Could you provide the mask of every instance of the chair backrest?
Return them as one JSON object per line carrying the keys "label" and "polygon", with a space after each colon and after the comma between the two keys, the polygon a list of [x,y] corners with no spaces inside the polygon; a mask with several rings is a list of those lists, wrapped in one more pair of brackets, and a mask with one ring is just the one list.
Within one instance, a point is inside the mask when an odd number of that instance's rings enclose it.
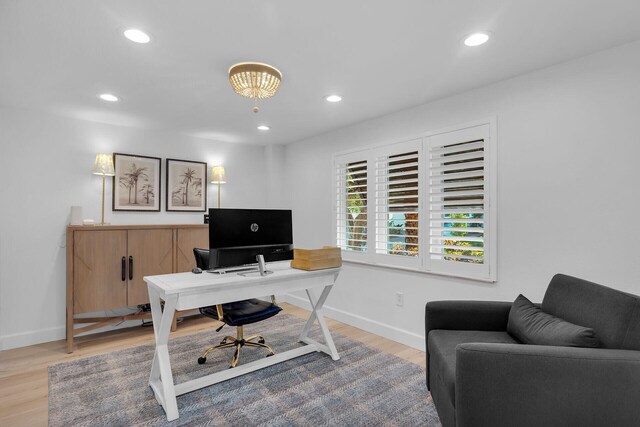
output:
{"label": "chair backrest", "polygon": [[[209,269],[209,261],[210,253],[209,249],[194,248],[193,250],[196,261],[196,266],[200,269],[205,270]],[[276,305],[276,300],[274,295],[271,295],[272,304]]]}
{"label": "chair backrest", "polygon": [[193,250],[196,262],[197,267],[203,270],[209,270],[209,257],[210,253],[209,249],[194,248]]}
{"label": "chair backrest", "polygon": [[603,347],[617,349],[640,350],[640,297],[567,275],[557,273],[552,279],[546,292],[541,307],[543,311],[581,326],[589,327],[594,329]]}

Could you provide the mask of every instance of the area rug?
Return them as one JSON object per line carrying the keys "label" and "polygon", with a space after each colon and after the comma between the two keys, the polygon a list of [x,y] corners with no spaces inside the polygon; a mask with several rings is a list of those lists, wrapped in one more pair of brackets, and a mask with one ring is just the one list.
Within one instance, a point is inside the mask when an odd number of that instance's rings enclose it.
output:
{"label": "area rug", "polygon": [[[435,408],[425,385],[425,372],[421,367],[367,346],[333,332],[334,341],[341,357],[338,362],[323,353],[313,353],[177,397],[180,418],[168,423],[163,409],[156,401],[147,383],[154,350],[153,345],[145,345],[49,366],[49,426],[56,426],[274,426],[440,426]],[[233,349],[210,352],[206,365],[198,365],[197,359],[205,348],[219,341],[223,335],[235,333],[234,328],[226,328],[217,334],[212,326],[211,331],[170,339],[169,350],[175,382],[180,382],[228,368]],[[296,339],[303,326],[303,321],[291,315],[281,314],[266,321],[245,327],[245,336],[260,332],[277,353],[300,345]],[[244,348],[239,363],[245,363],[265,356],[265,351],[257,348]],[[315,329],[310,336],[322,342],[320,331]]]}

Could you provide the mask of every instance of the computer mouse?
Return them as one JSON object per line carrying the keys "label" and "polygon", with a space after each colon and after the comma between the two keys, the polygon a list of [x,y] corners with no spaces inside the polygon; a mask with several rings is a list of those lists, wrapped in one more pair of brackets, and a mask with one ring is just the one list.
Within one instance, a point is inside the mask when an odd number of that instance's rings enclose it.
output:
{"label": "computer mouse", "polygon": [[197,267],[196,267],[192,269],[192,273],[196,274],[200,274],[204,271],[201,268]]}

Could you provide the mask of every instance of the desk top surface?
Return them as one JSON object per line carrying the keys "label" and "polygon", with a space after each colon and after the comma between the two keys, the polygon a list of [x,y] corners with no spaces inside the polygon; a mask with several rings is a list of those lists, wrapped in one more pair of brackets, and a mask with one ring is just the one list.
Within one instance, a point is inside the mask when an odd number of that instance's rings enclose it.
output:
{"label": "desk top surface", "polygon": [[259,273],[245,276],[236,273],[216,274],[205,272],[200,274],[196,274],[189,272],[150,276],[146,276],[143,278],[147,284],[153,286],[163,294],[172,294],[202,290],[210,288],[225,288],[230,286],[237,287],[245,285],[249,286],[277,282],[324,276],[331,276],[338,273],[341,269],[340,267],[313,271],[308,271],[291,268],[288,262],[281,262],[277,263],[269,263],[266,268],[274,273],[266,276],[260,276]]}

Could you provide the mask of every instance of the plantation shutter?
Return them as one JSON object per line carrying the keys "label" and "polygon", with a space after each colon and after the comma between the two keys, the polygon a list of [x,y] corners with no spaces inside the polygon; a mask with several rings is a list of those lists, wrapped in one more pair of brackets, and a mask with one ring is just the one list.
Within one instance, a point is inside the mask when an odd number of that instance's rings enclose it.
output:
{"label": "plantation shutter", "polygon": [[489,208],[488,151],[489,125],[483,125],[434,136],[428,138],[429,202],[429,262],[431,271],[463,274],[489,278],[489,250],[491,244],[488,231],[490,227]]}
{"label": "plantation shutter", "polygon": [[348,155],[336,158],[335,167],[336,197],[336,245],[346,251],[357,253],[366,253],[368,248],[368,160]]}
{"label": "plantation shutter", "polygon": [[420,202],[419,162],[421,149],[421,140],[415,140],[375,149],[375,250],[377,263],[392,263],[397,265],[420,267],[420,220],[419,216]]}

